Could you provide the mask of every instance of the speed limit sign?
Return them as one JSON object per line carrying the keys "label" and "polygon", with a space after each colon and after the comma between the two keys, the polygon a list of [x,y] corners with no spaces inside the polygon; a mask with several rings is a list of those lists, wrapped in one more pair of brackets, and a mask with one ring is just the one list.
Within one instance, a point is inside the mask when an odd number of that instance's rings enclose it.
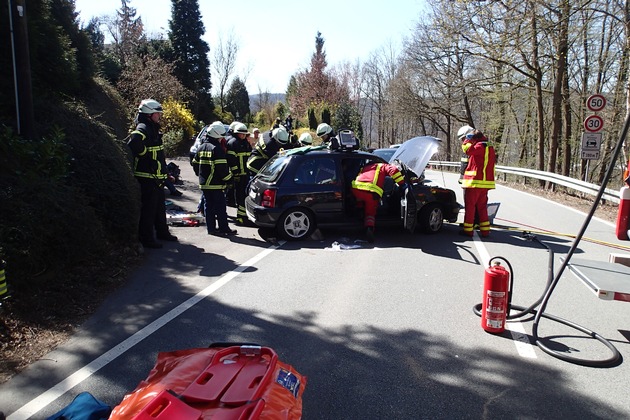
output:
{"label": "speed limit sign", "polygon": [[603,120],[600,116],[596,115],[589,115],[584,121],[584,129],[589,132],[598,132],[602,130],[604,124]]}
{"label": "speed limit sign", "polygon": [[590,96],[589,96],[586,102],[587,107],[590,111],[597,112],[603,110],[606,105],[606,100],[604,96],[600,94],[595,94]]}

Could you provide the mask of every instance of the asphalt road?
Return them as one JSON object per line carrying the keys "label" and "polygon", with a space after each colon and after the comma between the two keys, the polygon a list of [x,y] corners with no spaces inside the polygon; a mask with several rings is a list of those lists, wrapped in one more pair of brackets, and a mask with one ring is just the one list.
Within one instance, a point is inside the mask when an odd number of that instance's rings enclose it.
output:
{"label": "asphalt road", "polygon": [[[437,235],[409,234],[399,230],[378,230],[376,244],[363,243],[360,232],[323,231],[321,239],[292,243],[277,242],[253,228],[238,228],[238,236],[227,239],[205,235],[205,227],[177,227],[172,230],[181,240],[147,252],[145,264],[64,344],[0,387],[0,408],[12,419],[45,418],[69,403],[80,391],[87,391],[114,407],[147,376],[159,352],[198,347],[225,341],[255,342],[274,348],[282,359],[308,378],[303,400],[303,419],[340,419],[425,418],[429,419],[568,418],[630,418],[630,400],[628,396],[630,322],[629,303],[599,299],[567,270],[562,273],[545,311],[597,332],[616,346],[624,360],[616,367],[600,368],[576,365],[548,355],[534,344],[531,316],[508,324],[509,330],[499,335],[485,333],[472,309],[482,299],[483,273],[490,257],[501,256],[511,263],[514,275],[513,303],[527,307],[543,294],[548,277],[548,249],[533,241],[523,239],[523,231],[532,232],[553,250],[555,274],[584,221],[586,215],[535,196],[500,187],[490,193],[490,202],[501,202],[490,239],[460,237],[458,224],[449,224]],[[572,328],[544,318],[539,322],[538,335],[548,347],[563,353],[595,361],[609,357],[609,350],[601,343]],[[572,258],[606,261],[611,253],[628,253],[629,242],[616,241],[612,224],[593,219]],[[427,177],[455,190],[463,203],[455,174],[427,171]],[[172,200],[188,209],[195,209],[199,192],[189,187],[183,196]],[[184,179],[195,179],[185,160],[181,165]]]}

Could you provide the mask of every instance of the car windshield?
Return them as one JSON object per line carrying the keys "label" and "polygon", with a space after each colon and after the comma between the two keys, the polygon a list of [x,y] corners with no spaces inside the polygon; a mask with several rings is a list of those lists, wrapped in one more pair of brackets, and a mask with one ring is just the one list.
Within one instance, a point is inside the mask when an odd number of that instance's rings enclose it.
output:
{"label": "car windshield", "polygon": [[289,160],[289,157],[277,154],[273,157],[262,167],[257,176],[257,178],[261,179],[268,182],[272,182],[276,181],[286,166]]}
{"label": "car windshield", "polygon": [[396,151],[398,149],[394,148],[388,148],[386,149],[375,149],[372,153],[382,158],[386,161],[389,162]]}

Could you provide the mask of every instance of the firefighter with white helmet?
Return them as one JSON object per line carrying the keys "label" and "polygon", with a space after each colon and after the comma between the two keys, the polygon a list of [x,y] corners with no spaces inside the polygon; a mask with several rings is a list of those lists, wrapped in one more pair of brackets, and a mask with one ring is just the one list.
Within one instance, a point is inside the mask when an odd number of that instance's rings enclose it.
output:
{"label": "firefighter with white helmet", "polygon": [[262,136],[254,147],[247,162],[247,167],[252,174],[257,174],[264,164],[279,151],[284,149],[288,144],[289,138],[289,134],[283,126],[281,126],[272,130],[271,135],[266,141]]}
{"label": "firefighter with white helmet", "polygon": [[488,190],[495,188],[495,173],[496,154],[493,146],[481,131],[475,130],[465,135],[461,150],[470,158],[462,180],[462,187],[464,191],[464,199],[465,211],[463,229],[459,234],[472,237],[476,217],[478,217],[480,235],[486,238],[490,233],[490,225],[487,208],[488,198]]}
{"label": "firefighter with white helmet", "polygon": [[325,123],[320,123],[316,130],[316,135],[322,139],[322,143],[327,145],[329,149],[336,150],[339,148],[339,141],[336,136],[332,128],[329,124]]}
{"label": "firefighter with white helmet", "polygon": [[249,172],[247,168],[247,161],[251,153],[252,148],[248,140],[249,132],[247,127],[244,123],[238,122],[233,126],[233,136],[228,140],[227,147],[227,154],[228,164],[233,175],[233,192],[234,202],[237,209],[236,218],[237,224],[246,225],[247,221],[245,206],[246,191],[249,180]]}
{"label": "firefighter with white helmet", "polygon": [[162,244],[156,241],[156,237],[161,240],[172,241],[177,241],[177,237],[171,234],[167,225],[165,203],[165,196],[163,186],[168,175],[159,123],[163,110],[161,104],[153,99],[145,99],[139,104],[136,128],[131,134],[127,143],[134,157],[134,175],[140,184],[141,196],[141,208],[139,224],[139,240],[145,248],[161,248]]}
{"label": "firefighter with white helmet", "polygon": [[300,146],[311,146],[313,142],[313,140],[311,134],[308,132],[304,132],[306,133],[301,134],[298,140]]}
{"label": "firefighter with white helmet", "polygon": [[204,195],[206,224],[208,234],[223,236],[234,235],[238,231],[230,229],[227,218],[225,192],[226,185],[232,178],[232,173],[229,168],[226,153],[222,144],[227,131],[221,122],[215,122],[208,127],[206,135],[198,149],[192,162],[193,168],[199,179],[199,186]]}

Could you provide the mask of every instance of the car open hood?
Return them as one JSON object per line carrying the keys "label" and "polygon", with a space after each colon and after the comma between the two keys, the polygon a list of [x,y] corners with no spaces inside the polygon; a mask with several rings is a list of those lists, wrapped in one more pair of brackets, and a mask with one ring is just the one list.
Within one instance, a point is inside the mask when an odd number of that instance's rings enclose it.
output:
{"label": "car open hood", "polygon": [[430,159],[438,150],[441,140],[435,137],[427,136],[421,136],[419,137],[415,137],[404,142],[395,152],[390,161],[393,162],[396,158],[403,163],[418,176],[421,175]]}

